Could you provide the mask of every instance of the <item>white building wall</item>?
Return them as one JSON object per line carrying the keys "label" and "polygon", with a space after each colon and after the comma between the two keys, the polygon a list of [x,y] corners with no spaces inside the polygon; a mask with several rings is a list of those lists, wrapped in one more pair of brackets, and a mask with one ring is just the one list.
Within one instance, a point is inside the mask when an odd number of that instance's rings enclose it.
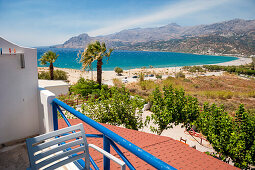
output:
{"label": "white building wall", "polygon": [[52,101],[55,97],[55,94],[43,88],[38,87],[38,102],[39,120],[39,133],[41,134],[49,132],[54,130],[53,119]]}
{"label": "white building wall", "polygon": [[50,91],[56,95],[57,96],[61,95],[65,95],[69,93],[69,87],[70,85],[66,82],[62,80],[44,80],[40,79],[39,81],[38,79],[39,85],[39,87],[46,89]]}
{"label": "white building wall", "polygon": [[[29,136],[34,135],[39,133],[38,103],[37,101],[38,93],[37,95],[38,89],[37,60],[37,50],[29,48],[23,48],[13,44],[7,41],[0,37],[0,46],[3,50],[3,55],[0,54],[0,144],[15,140]],[[16,53],[24,53],[25,63],[25,68],[21,68],[20,59],[20,54],[12,55],[8,54],[9,52],[9,48],[16,49]]]}

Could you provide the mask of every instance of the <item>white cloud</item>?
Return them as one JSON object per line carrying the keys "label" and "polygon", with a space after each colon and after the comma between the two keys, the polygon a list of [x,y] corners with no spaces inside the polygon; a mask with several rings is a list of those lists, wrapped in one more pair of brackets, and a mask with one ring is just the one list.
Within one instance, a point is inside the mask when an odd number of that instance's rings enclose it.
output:
{"label": "white cloud", "polygon": [[134,18],[124,19],[120,21],[114,23],[110,23],[110,26],[106,26],[89,32],[87,33],[91,36],[104,35],[113,33],[121,30],[130,28],[135,27],[142,26],[142,25],[160,21],[168,19],[169,20],[174,19],[178,17],[183,16],[199,11],[208,9],[222,4],[230,0],[188,0],[190,1],[186,0],[173,5],[170,5],[157,12],[143,16]]}

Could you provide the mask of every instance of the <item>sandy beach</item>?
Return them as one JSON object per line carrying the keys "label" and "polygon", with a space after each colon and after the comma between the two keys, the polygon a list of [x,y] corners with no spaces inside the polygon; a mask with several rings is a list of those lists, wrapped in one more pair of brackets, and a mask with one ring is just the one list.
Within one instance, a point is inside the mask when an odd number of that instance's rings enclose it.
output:
{"label": "sandy beach", "polygon": [[[121,79],[127,78],[128,82],[132,82],[137,80],[131,77],[138,75],[142,72],[145,74],[154,74],[154,75],[158,74],[163,75],[162,77],[172,76],[176,73],[180,71],[181,71],[182,67],[167,67],[165,68],[156,68],[136,69],[124,70],[122,74],[122,76],[118,76],[114,71],[103,71],[103,76],[102,74],[103,82],[104,83],[110,85],[112,85],[112,79],[116,78]],[[78,81],[80,77],[84,77],[86,79],[91,79],[93,73],[93,80],[96,80],[96,71],[91,72],[73,69],[63,68],[59,68],[55,67],[55,69],[60,70],[62,70],[68,73],[69,78],[68,79],[70,84],[74,84]],[[229,66],[234,65],[232,66],[243,65],[248,64],[252,62],[252,58],[237,58],[239,59],[228,62],[216,64],[214,65]],[[48,71],[48,67],[38,67],[38,72],[44,71]],[[155,76],[154,77],[150,77],[150,79],[156,79]],[[208,75],[212,75],[209,72]]]}

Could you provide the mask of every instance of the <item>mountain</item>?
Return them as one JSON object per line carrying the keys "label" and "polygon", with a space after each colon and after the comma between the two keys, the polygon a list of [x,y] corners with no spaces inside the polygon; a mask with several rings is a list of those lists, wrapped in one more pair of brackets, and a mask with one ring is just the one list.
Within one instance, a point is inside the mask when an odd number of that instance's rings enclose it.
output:
{"label": "mountain", "polygon": [[[222,52],[248,53],[253,53],[253,50],[249,50],[249,52],[247,52],[247,49],[253,48],[254,42],[255,20],[234,19],[234,20],[227,21],[206,25],[189,26],[183,27],[175,23],[172,23],[161,27],[149,28],[138,28],[123,30],[116,33],[103,36],[91,37],[85,33],[71,38],[63,44],[54,46],[60,48],[85,48],[87,44],[93,41],[97,40],[106,42],[106,46],[117,49],[132,50],[172,51],[179,52],[195,51],[201,54],[201,50],[194,50],[190,45],[195,43],[197,49],[198,48],[203,47],[204,51],[202,52],[214,51],[215,53],[214,47],[219,46],[222,48],[236,48],[236,50],[231,49],[226,51],[220,50]],[[246,39],[248,39],[249,45],[245,50],[238,50],[239,46],[243,46],[247,45]],[[177,42],[180,43],[178,47]]]}

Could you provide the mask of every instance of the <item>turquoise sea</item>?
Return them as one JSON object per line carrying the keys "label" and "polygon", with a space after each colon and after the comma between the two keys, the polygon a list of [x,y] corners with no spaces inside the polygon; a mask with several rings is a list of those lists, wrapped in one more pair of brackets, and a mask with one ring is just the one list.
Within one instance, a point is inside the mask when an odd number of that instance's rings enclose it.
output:
{"label": "turquoise sea", "polygon": [[[202,55],[198,55],[185,53],[163,52],[158,52],[136,51],[113,51],[109,60],[108,64],[104,60],[103,69],[104,71],[110,70],[114,70],[114,68],[118,66],[125,70],[136,68],[147,67],[148,69],[150,65],[157,68],[168,67],[183,66],[198,65],[209,64],[213,64],[231,61],[237,59],[236,57],[220,56]],[[60,55],[54,64],[55,67],[65,68],[81,69],[81,63],[79,63],[77,59],[77,53],[83,49],[77,49],[55,48],[37,48],[37,54],[38,60],[42,55],[50,49]],[[93,64],[93,69],[96,70],[96,63]],[[38,67],[43,67],[39,61],[38,62]]]}

